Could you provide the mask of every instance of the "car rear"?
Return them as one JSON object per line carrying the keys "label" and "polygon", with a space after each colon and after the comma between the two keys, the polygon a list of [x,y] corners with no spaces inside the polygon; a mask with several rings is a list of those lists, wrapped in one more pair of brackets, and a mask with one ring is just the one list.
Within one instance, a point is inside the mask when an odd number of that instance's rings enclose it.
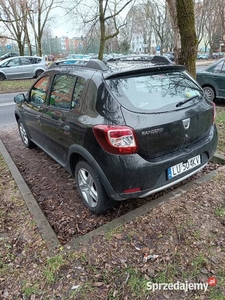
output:
{"label": "car rear", "polygon": [[106,189],[113,198],[119,200],[135,197],[143,197],[170,186],[192,175],[205,166],[212,157],[217,147],[217,133],[215,125],[215,108],[214,104],[206,100],[202,90],[196,82],[182,66],[167,65],[163,66],[146,67],[116,72],[105,78],[106,91],[104,93],[106,115],[110,116],[111,109],[111,124],[95,125],[94,130],[97,141],[104,150],[98,162],[106,178],[105,183]]}

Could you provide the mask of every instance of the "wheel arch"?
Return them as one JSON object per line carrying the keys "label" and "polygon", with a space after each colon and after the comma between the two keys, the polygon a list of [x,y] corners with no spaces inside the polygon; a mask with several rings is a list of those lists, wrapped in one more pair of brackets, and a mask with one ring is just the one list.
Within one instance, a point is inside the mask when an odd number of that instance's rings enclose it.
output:
{"label": "wheel arch", "polygon": [[6,79],[6,75],[4,73],[0,72],[0,82],[2,77],[2,80],[5,80]]}
{"label": "wheel arch", "polygon": [[208,87],[212,88],[215,94],[216,97],[217,95],[216,90],[214,86],[210,84],[203,84],[201,87],[203,88]]}
{"label": "wheel arch", "polygon": [[35,76],[33,77],[37,78],[45,71],[42,69],[37,69],[35,72]]}
{"label": "wheel arch", "polygon": [[77,163],[81,160],[83,160],[90,164],[90,165],[95,171],[98,175],[100,180],[104,187],[108,195],[112,198],[117,198],[116,194],[110,183],[107,178],[102,169],[95,159],[86,149],[81,146],[77,145],[72,145],[70,148],[68,155],[68,160],[65,167],[74,177],[75,175],[75,170]]}

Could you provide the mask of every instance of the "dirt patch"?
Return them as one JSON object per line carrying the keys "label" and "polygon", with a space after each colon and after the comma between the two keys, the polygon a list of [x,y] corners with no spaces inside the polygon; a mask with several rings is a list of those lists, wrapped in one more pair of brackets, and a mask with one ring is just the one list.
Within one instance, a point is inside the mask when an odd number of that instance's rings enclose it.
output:
{"label": "dirt patch", "polygon": [[31,150],[24,147],[18,132],[17,125],[11,128],[0,132],[0,137],[22,175],[53,229],[56,233],[61,243],[64,244],[71,240],[71,238],[78,237],[87,233],[118,217],[123,215],[132,210],[150,201],[159,197],[165,193],[170,191],[219,167],[219,164],[211,163],[202,171],[172,188],[165,190],[167,191],[157,193],[144,199],[134,199],[122,202],[118,202],[114,209],[104,215],[98,216],[92,214],[83,204],[79,196],[76,186],[74,178],[57,163],[41,150],[38,147]]}

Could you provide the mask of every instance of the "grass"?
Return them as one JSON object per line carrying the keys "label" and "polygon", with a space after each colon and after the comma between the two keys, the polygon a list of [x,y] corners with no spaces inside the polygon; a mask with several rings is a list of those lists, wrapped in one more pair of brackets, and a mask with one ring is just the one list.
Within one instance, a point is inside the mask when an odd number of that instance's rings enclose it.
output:
{"label": "grass", "polygon": [[62,255],[59,255],[52,257],[48,259],[47,264],[43,272],[47,283],[51,284],[55,282],[59,269],[63,266],[64,262]]}
{"label": "grass", "polygon": [[219,138],[218,145],[217,149],[218,153],[225,155],[225,109],[223,108],[218,108],[218,106],[216,110],[217,112],[216,122]]}
{"label": "grass", "polygon": [[34,83],[35,79],[26,79],[22,80],[9,80],[1,81],[0,89],[0,93],[6,93],[15,92],[22,91],[20,92],[26,91],[30,88],[33,83]]}

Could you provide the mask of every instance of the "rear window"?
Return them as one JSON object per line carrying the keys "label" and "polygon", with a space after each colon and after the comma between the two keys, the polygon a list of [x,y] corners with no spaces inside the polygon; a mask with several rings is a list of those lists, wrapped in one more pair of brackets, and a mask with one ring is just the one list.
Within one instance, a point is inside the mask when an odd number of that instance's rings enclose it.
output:
{"label": "rear window", "polygon": [[[190,98],[197,98],[202,99],[203,95],[203,91],[187,72],[173,72],[169,72],[145,74],[106,80],[108,86],[113,94],[120,102],[123,106],[129,109],[133,106],[133,110],[153,110],[159,111],[172,110],[176,109],[176,105],[178,102],[187,100]],[[190,100],[189,105],[194,104]]]}

